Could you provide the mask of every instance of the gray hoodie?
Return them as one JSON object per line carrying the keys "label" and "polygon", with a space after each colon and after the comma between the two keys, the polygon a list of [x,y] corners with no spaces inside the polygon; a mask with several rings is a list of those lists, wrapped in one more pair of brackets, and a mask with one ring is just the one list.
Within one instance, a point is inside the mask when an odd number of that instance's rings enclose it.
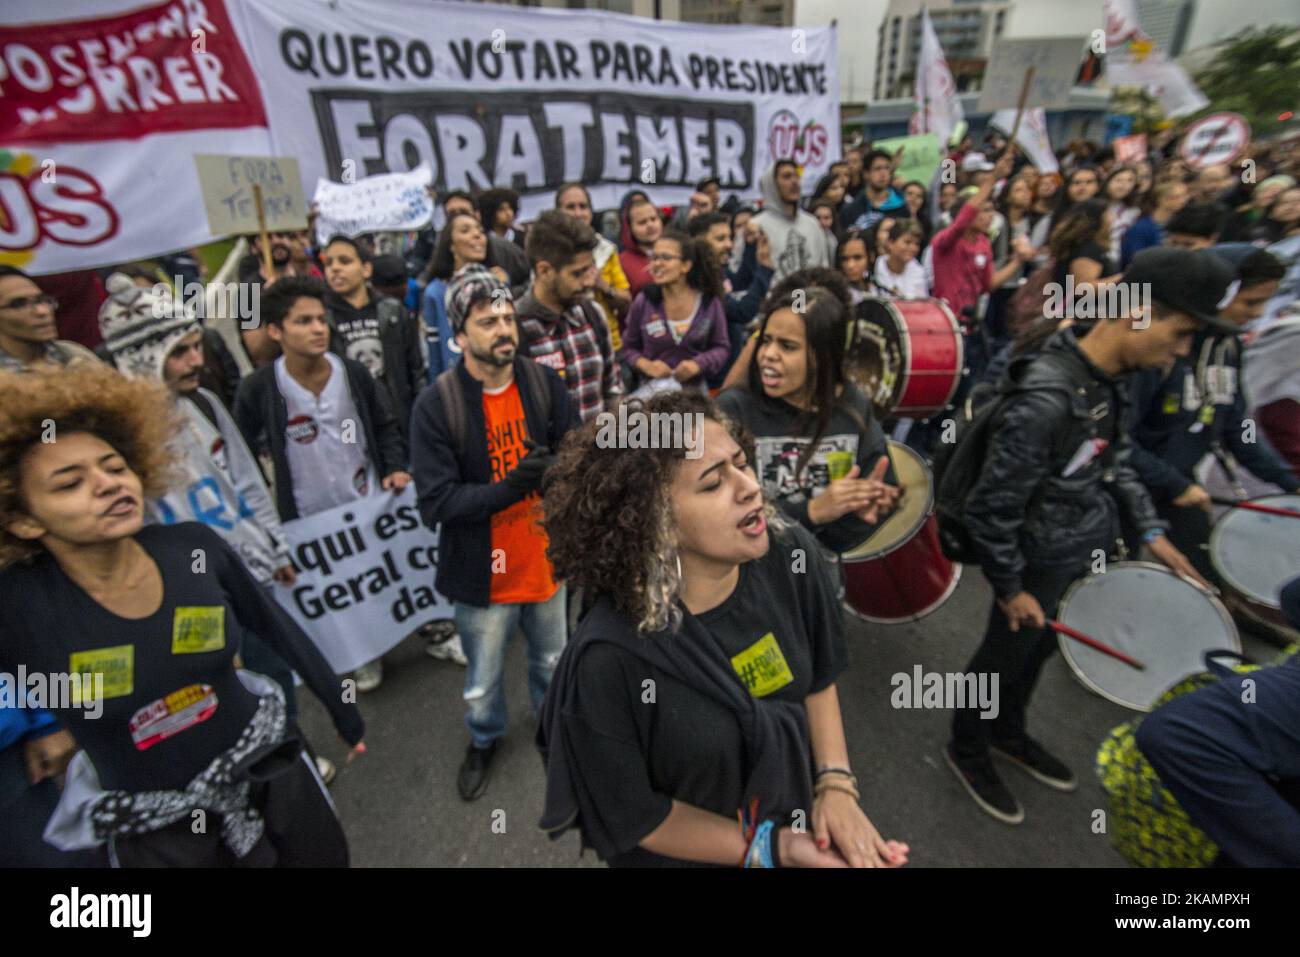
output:
{"label": "gray hoodie", "polygon": [[796,206],[793,215],[788,214],[777,189],[774,163],[761,174],[760,185],[765,207],[750,220],[763,230],[769,241],[774,268],[773,283],[779,282],[787,275],[801,269],[816,266],[834,268],[833,239],[812,214]]}

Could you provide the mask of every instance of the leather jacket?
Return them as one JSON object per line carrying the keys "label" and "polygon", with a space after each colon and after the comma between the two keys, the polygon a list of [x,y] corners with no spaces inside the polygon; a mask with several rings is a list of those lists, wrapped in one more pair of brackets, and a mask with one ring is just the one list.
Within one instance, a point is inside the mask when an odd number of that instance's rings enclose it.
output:
{"label": "leather jacket", "polygon": [[1123,427],[1128,403],[1123,383],[1093,366],[1080,350],[1071,329],[1054,332],[1039,354],[1015,358],[999,386],[1001,397],[980,476],[967,498],[965,520],[983,569],[999,598],[1007,598],[1023,590],[1023,576],[1028,566],[1083,570],[1098,548],[1109,555],[1121,537],[1120,508],[1140,531],[1167,528],[1129,462],[1131,446]]}

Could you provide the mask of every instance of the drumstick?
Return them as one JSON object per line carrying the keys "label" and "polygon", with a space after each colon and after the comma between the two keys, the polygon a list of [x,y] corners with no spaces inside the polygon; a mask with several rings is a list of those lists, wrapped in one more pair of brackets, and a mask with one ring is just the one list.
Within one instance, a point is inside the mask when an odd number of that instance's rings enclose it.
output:
{"label": "drumstick", "polygon": [[1141,662],[1116,649],[1086,635],[1058,621],[1049,619],[1046,624],[1056,631],[1074,640],[1081,642],[1138,670],[1145,670],[1145,665]]}
{"label": "drumstick", "polygon": [[1279,508],[1248,502],[1244,502],[1218,497],[1210,497],[1213,504],[1245,509],[1272,515],[1285,517],[1300,518],[1300,511]]}

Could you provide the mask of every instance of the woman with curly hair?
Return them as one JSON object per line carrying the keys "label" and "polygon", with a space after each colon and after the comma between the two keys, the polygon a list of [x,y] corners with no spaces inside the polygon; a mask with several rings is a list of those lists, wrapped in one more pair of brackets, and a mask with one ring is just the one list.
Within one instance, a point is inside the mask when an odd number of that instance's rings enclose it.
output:
{"label": "woman with curly hair", "polygon": [[328,708],[341,735],[361,753],[363,726],[358,710],[309,638],[270,600],[223,538],[199,522],[144,526],[144,503],[167,490],[172,466],[169,449],[177,425],[163,385],[126,378],[106,368],[87,365],[50,375],[0,375],[0,607],[24,610],[7,616],[0,637],[0,672],[82,676],[92,690],[47,703],[85,750],[72,760],[63,797],[46,830],[47,840],[65,850],[104,846],[114,866],[341,866],[347,863],[347,841],[276,685],[234,666],[242,632],[253,632],[287,661]]}
{"label": "woman with curly hair", "polygon": [[827,550],[836,553],[848,552],[867,540],[901,493],[894,485],[886,441],[868,399],[844,374],[844,360],[852,307],[846,280],[832,270],[816,268],[794,273],[772,290],[761,314],[756,348],[751,354],[744,382],[718,397],[719,407],[757,437],[755,465],[767,498],[792,520],[812,531]]}
{"label": "woman with curly hair", "polygon": [[555,571],[595,599],[560,660],[543,708],[538,738],[547,764],[547,793],[541,826],[556,837],[573,826],[610,866],[716,865],[771,866],[897,866],[907,862],[907,845],[883,840],[862,811],[848,756],[835,683],[846,663],[840,616],[831,575],[811,536],[797,526],[785,527],[765,504],[746,436],[703,396],[682,393],[657,397],[633,414],[697,423],[695,450],[626,442],[616,449],[600,439],[600,419],[568,437],[548,477],[544,521]]}

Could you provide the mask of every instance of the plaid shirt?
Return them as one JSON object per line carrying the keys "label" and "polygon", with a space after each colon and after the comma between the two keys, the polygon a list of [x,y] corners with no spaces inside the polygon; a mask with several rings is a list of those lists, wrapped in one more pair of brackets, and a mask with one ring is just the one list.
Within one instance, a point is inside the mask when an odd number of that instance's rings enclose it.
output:
{"label": "plaid shirt", "polygon": [[516,314],[527,353],[534,361],[551,368],[564,380],[583,422],[589,421],[605,409],[606,401],[622,393],[621,375],[612,350],[608,329],[598,329],[580,303],[572,305],[560,316],[542,304],[530,292],[516,303]]}

